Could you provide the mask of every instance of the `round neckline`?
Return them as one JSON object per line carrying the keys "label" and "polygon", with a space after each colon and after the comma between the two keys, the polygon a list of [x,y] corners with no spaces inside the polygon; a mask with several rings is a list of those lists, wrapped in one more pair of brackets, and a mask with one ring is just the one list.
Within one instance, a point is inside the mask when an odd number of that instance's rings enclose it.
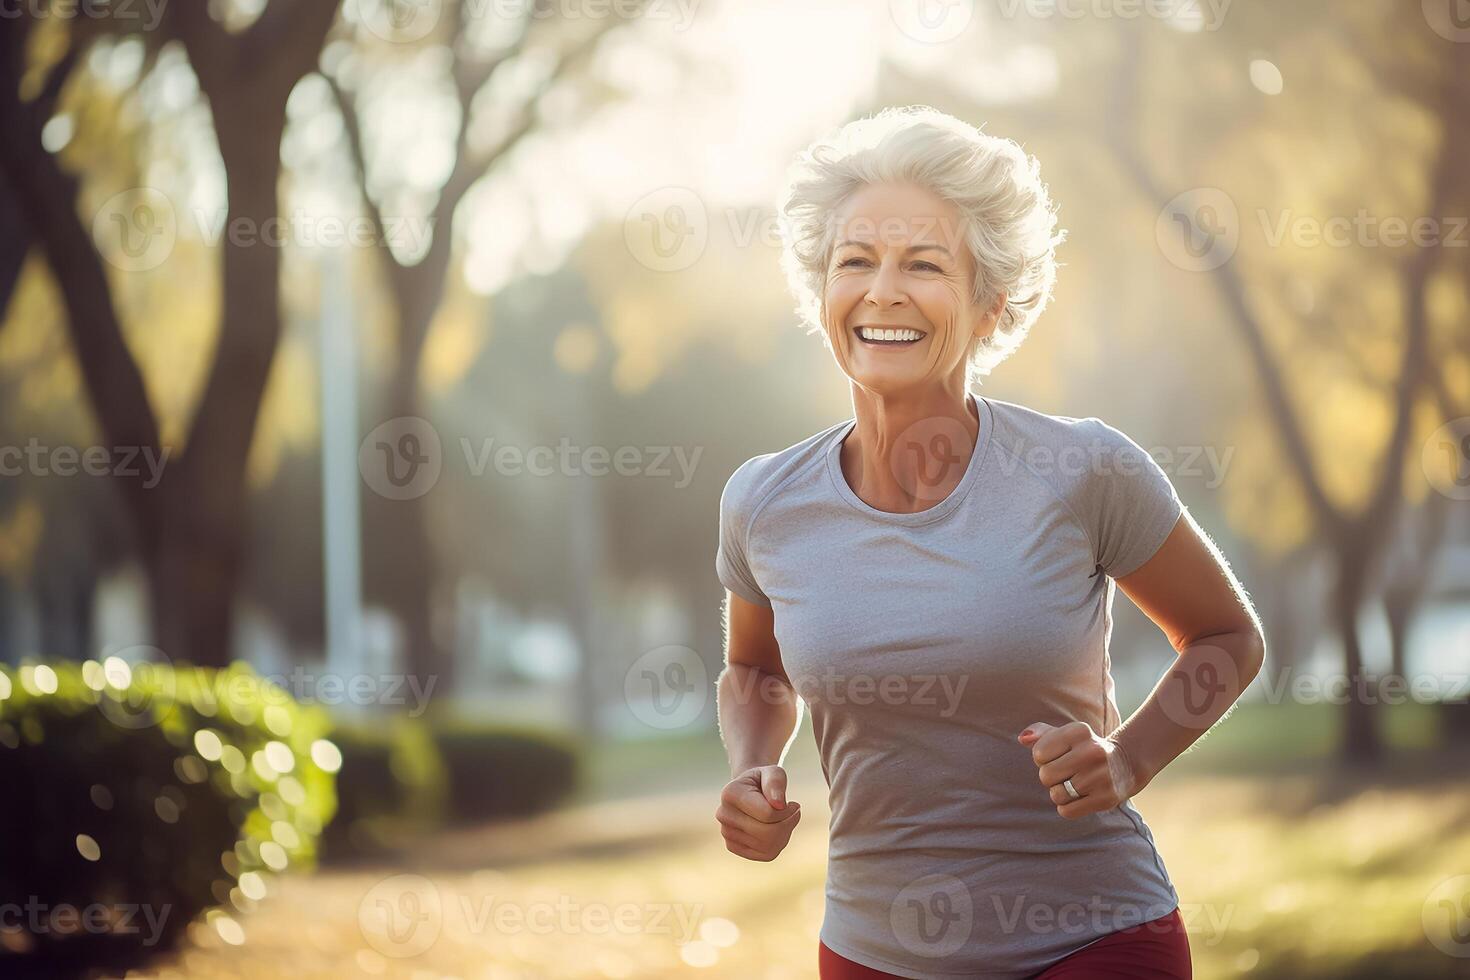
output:
{"label": "round neckline", "polygon": [[914,512],[890,512],[877,509],[861,499],[849,485],[841,468],[840,453],[842,445],[855,428],[858,420],[854,417],[842,426],[826,452],[827,469],[837,495],[859,512],[873,519],[896,524],[912,526],[925,524],[939,520],[954,510],[963,500],[977,480],[994,426],[994,410],[985,397],[969,391],[968,400],[975,406],[979,427],[975,446],[961,479],[945,498],[929,508]]}

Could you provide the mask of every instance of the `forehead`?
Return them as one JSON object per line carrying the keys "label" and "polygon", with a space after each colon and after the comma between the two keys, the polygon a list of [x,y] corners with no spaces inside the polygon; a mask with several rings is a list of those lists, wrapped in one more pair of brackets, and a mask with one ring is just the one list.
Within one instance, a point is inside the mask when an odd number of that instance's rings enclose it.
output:
{"label": "forehead", "polygon": [[964,239],[963,217],[956,206],[928,189],[915,184],[866,184],[854,192],[837,210],[834,216],[835,242],[854,241],[878,247],[903,247],[921,244],[942,245],[956,256],[962,255]]}

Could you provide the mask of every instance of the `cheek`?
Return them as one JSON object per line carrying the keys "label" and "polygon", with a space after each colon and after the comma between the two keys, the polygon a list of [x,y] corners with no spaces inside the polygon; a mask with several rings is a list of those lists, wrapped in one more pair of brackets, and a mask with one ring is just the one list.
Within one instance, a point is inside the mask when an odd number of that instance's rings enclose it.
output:
{"label": "cheek", "polygon": [[825,295],[830,308],[848,310],[863,294],[864,288],[862,283],[855,277],[849,274],[837,272],[828,279],[825,291]]}
{"label": "cheek", "polygon": [[848,317],[865,292],[861,283],[849,277],[830,279],[824,293],[824,317],[830,330],[836,327],[836,332],[842,332]]}
{"label": "cheek", "polygon": [[968,298],[962,284],[946,281],[935,281],[925,293],[925,300],[921,311],[939,333],[942,342],[933,346],[937,361],[947,363],[963,356],[968,344],[973,325],[965,318],[968,308]]}
{"label": "cheek", "polygon": [[846,326],[847,319],[863,291],[859,284],[840,278],[830,279],[823,293],[822,316],[824,331],[834,349],[845,357],[850,347],[850,340]]}

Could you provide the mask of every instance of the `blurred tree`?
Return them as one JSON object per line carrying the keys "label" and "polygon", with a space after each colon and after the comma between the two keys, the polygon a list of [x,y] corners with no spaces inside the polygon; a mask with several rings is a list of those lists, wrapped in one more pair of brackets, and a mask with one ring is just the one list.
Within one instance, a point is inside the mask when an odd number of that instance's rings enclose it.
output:
{"label": "blurred tree", "polygon": [[[327,77],[343,120],[365,210],[375,230],[376,253],[385,267],[387,291],[397,323],[384,411],[385,418],[424,417],[423,362],[426,340],[451,284],[455,214],[472,187],[541,123],[537,108],[543,97],[585,61],[606,34],[636,16],[642,4],[628,5],[616,17],[548,19],[546,4],[526,4],[515,16],[493,24],[493,38],[484,39],[485,24],[476,22],[478,7],[467,0],[450,0],[450,16],[442,20],[448,36],[427,38],[449,49],[448,72],[458,123],[451,151],[452,165],[428,217],[431,239],[422,255],[395,252],[383,202],[401,195],[402,189],[384,175],[398,153],[375,154],[363,122],[376,108],[360,92],[377,67],[371,49],[383,46],[359,42],[360,50]],[[371,494],[364,500],[364,555],[366,600],[393,610],[403,623],[408,655],[415,668],[438,679],[433,691],[442,695],[452,686],[452,639],[434,628],[436,582],[444,581],[443,556],[435,554],[424,496],[397,501]],[[528,85],[495,84],[518,74],[532,78]],[[489,139],[476,139],[487,127],[494,133]]]}
{"label": "blurred tree", "polygon": [[[246,466],[260,403],[282,328],[279,295],[280,249],[266,240],[278,216],[277,184],[281,173],[280,146],[287,98],[303,76],[314,70],[324,39],[336,16],[338,0],[272,1],[245,27],[233,31],[198,3],[168,4],[154,42],[178,41],[185,50],[213,115],[215,134],[228,185],[227,229],[247,229],[245,236],[226,235],[222,251],[223,300],[217,345],[183,453],[169,463],[155,488],[140,478],[115,477],[132,518],[150,579],[155,641],[171,658],[216,665],[230,658],[231,612],[240,574],[246,514]],[[0,24],[0,122],[7,134],[0,150],[0,166],[62,290],[73,346],[100,429],[111,447],[162,452],[159,424],[137,362],[124,337],[102,258],[78,212],[79,182],[47,151],[42,134],[68,78],[97,31],[135,24],[113,18],[82,18],[37,92],[28,96],[22,82],[30,63],[28,45],[34,26],[51,11],[33,8]]]}
{"label": "blurred tree", "polygon": [[[1261,311],[1274,287],[1269,271],[1228,259],[1208,270],[1257,372],[1267,410],[1282,443],[1288,467],[1309,507],[1314,527],[1335,565],[1333,612],[1344,658],[1344,671],[1356,694],[1344,700],[1345,726],[1340,758],[1348,764],[1372,763],[1380,756],[1380,741],[1374,722],[1374,686],[1365,674],[1359,618],[1401,514],[1406,470],[1418,403],[1430,380],[1431,325],[1427,299],[1431,278],[1445,253],[1438,242],[1400,256],[1381,246],[1356,257],[1384,264],[1397,280],[1401,350],[1389,384],[1390,432],[1364,503],[1355,507],[1335,501],[1316,462],[1318,455],[1293,399],[1288,358],[1273,350],[1270,326]],[[1424,198],[1412,211],[1446,228],[1465,200],[1466,183],[1462,164],[1470,143],[1470,47],[1449,43],[1419,28],[1417,57],[1400,50],[1386,63],[1374,57],[1365,65],[1388,90],[1413,101],[1436,129],[1435,146],[1425,163]],[[1148,149],[1156,141],[1140,128],[1145,96],[1144,66],[1150,64],[1145,31],[1121,31],[1113,101],[1106,138],[1136,189],[1162,213],[1184,224],[1195,241],[1217,245],[1218,228],[1208,224],[1205,210],[1177,204]],[[1376,49],[1387,37],[1404,44],[1404,36],[1376,20],[1357,29],[1374,32],[1379,41],[1343,51],[1350,56],[1365,48]]]}
{"label": "blurred tree", "polygon": [[[1410,451],[1417,432],[1452,417],[1427,409],[1434,385],[1467,368],[1466,350],[1435,336],[1461,330],[1464,305],[1432,301],[1464,255],[1449,240],[1398,248],[1365,232],[1344,247],[1273,235],[1284,221],[1322,229],[1356,214],[1428,221],[1448,240],[1467,205],[1463,161],[1470,139],[1470,50],[1437,34],[1424,13],[1310,0],[1287,8],[1236,4],[1214,25],[1198,21],[1199,8],[1184,4],[1137,17],[1062,17],[997,3],[982,9],[977,32],[999,66],[990,76],[974,70],[974,52],[966,42],[940,46],[923,59],[900,60],[888,70],[887,87],[903,101],[934,101],[969,118],[998,122],[1006,135],[1039,137],[1047,175],[1088,173],[1099,194],[1112,194],[1120,174],[1144,206],[1136,212],[1113,201],[1105,211],[1109,224],[1152,244],[1138,262],[1111,276],[1116,255],[1093,254],[1068,276],[1094,277],[1087,306],[1128,309],[1139,293],[1159,301],[1136,320],[1152,335],[1188,322],[1199,341],[1156,336],[1155,344],[1200,344],[1190,359],[1215,358],[1200,324],[1220,319],[1264,395],[1253,403],[1221,389],[1222,361],[1154,380],[1147,395],[1175,412],[1214,396],[1242,406],[1233,438],[1257,444],[1266,432],[1276,435],[1284,463],[1245,453],[1227,490],[1227,514],[1243,538],[1278,560],[1283,578],[1307,548],[1327,555],[1335,577],[1329,611],[1353,690],[1374,689],[1366,673],[1358,617],[1383,580],[1384,553],[1402,524],[1406,484],[1423,491]],[[1342,760],[1371,763],[1380,753],[1371,698],[1345,698]],[[1409,616],[1417,588],[1409,580],[1390,590],[1391,620]],[[1179,282],[1203,276],[1216,288],[1205,302]],[[1266,250],[1247,239],[1259,219]],[[1429,534],[1443,501],[1428,500]],[[1163,240],[1181,230],[1189,237],[1182,249]],[[1209,209],[1223,196],[1238,214]],[[1434,555],[1419,552],[1420,572]]]}
{"label": "blurred tree", "polygon": [[[1401,678],[1408,677],[1408,638],[1413,621],[1423,608],[1440,556],[1450,539],[1451,519],[1459,500],[1438,487],[1428,486],[1418,507],[1405,515],[1397,551],[1384,577],[1383,602],[1388,625],[1391,656],[1390,675]],[[1447,356],[1436,361],[1436,369],[1427,373],[1437,419],[1446,421],[1470,416],[1470,398],[1457,398],[1452,388],[1453,358]],[[1470,331],[1459,336],[1459,352],[1462,358],[1470,354]],[[1464,262],[1463,284],[1470,292],[1470,264]]]}
{"label": "blurred tree", "polygon": [[[625,669],[654,646],[677,645],[694,648],[714,676],[721,663],[720,609],[723,591],[713,571],[719,496],[729,474],[748,457],[788,445],[844,416],[847,388],[820,341],[793,326],[774,250],[732,241],[716,222],[706,254],[692,267],[672,274],[646,268],[628,251],[620,223],[597,226],[582,239],[570,264],[548,275],[521,279],[495,295],[495,333],[464,379],[443,396],[438,415],[444,433],[466,439],[475,453],[484,453],[487,436],[499,447],[568,446],[634,453],[633,469],[592,476],[573,455],[570,471],[542,474],[487,471],[484,479],[443,481],[437,517],[457,531],[445,544],[448,565],[474,571],[517,608],[566,618],[585,657],[578,675],[575,724],[594,734],[608,704],[622,696]],[[597,614],[640,583],[660,587],[676,597],[685,621],[677,632],[663,628],[634,649]]]}
{"label": "blurred tree", "polygon": [[7,312],[10,298],[18,281],[31,240],[30,231],[25,222],[19,202],[15,198],[15,191],[0,172],[0,329],[7,321]]}

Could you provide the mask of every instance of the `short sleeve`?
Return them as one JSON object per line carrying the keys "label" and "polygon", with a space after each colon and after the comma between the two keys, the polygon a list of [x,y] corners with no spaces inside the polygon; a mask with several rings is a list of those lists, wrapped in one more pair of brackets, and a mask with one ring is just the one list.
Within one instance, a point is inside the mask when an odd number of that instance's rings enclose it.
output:
{"label": "short sleeve", "polygon": [[748,550],[751,521],[756,503],[755,496],[758,461],[763,457],[756,457],[741,465],[729,479],[722,493],[720,504],[719,537],[715,566],[719,579],[731,592],[756,605],[771,607],[771,602],[759,585],[751,569]]}
{"label": "short sleeve", "polygon": [[1095,417],[1084,420],[1086,468],[1076,506],[1095,550],[1095,562],[1112,578],[1121,578],[1137,570],[1158,552],[1185,509],[1171,480],[1155,459],[1126,434]]}

